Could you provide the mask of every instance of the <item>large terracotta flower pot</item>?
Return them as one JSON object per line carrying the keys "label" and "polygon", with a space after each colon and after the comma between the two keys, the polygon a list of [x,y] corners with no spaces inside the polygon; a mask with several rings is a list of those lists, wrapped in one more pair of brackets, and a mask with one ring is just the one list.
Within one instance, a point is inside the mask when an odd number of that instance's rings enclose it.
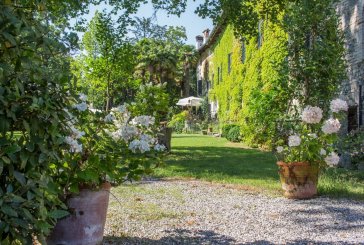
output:
{"label": "large terracotta flower pot", "polygon": [[98,191],[86,189],[81,190],[78,195],[69,199],[67,204],[72,214],[63,219],[59,220],[47,240],[47,245],[97,245],[102,244],[103,239],[103,235],[109,199],[109,193],[111,186],[109,183],[104,183]]}
{"label": "large terracotta flower pot", "polygon": [[319,169],[317,165],[311,165],[306,162],[298,162],[286,163],[281,161],[277,163],[279,169],[279,173],[281,182],[285,197],[293,199],[308,199],[313,197],[317,195],[317,189],[318,177]]}

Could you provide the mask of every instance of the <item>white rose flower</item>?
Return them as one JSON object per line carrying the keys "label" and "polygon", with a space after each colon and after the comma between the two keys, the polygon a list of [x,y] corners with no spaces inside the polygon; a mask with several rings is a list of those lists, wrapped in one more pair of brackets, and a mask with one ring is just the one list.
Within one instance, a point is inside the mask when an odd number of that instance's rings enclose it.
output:
{"label": "white rose flower", "polygon": [[80,111],[82,112],[86,110],[87,110],[88,106],[85,102],[82,102],[82,103],[74,105],[74,109],[75,108]]}
{"label": "white rose flower", "polygon": [[164,145],[158,144],[154,146],[154,150],[158,152],[165,151],[166,149],[166,147]]}
{"label": "white rose flower", "polygon": [[127,105],[125,104],[123,105],[121,105],[117,107],[112,108],[111,111],[114,112],[126,113],[128,111],[127,109]]}
{"label": "white rose flower", "polygon": [[137,153],[135,152],[139,149],[140,143],[140,141],[136,139],[134,140],[131,142],[130,141],[129,148],[132,152]]}
{"label": "white rose flower", "polygon": [[85,135],[85,132],[81,131],[77,129],[73,126],[70,127],[70,128],[72,132],[72,137],[76,139],[80,139],[81,137]]}
{"label": "white rose flower", "polygon": [[332,112],[337,112],[335,113],[342,111],[347,111],[348,109],[348,105],[346,101],[339,99],[334,99],[336,100],[332,100],[330,104],[330,108]]}
{"label": "white rose flower", "polygon": [[73,153],[78,153],[82,152],[82,144],[79,144],[77,140],[69,136],[65,137],[65,143],[66,143],[70,146],[70,150],[69,151]]}
{"label": "white rose flower", "polygon": [[288,141],[288,145],[291,147],[299,146],[301,143],[301,139],[299,135],[291,135],[290,137],[289,135]]}
{"label": "white rose flower", "polygon": [[334,152],[331,153],[324,159],[327,164],[332,167],[335,166],[337,166],[340,160],[340,157]]}
{"label": "white rose flower", "polygon": [[79,95],[79,99],[84,102],[87,100],[87,96],[85,94],[81,93],[77,94]]}
{"label": "white rose flower", "polygon": [[138,125],[147,127],[154,124],[155,122],[155,118],[150,116],[138,116],[133,119],[131,123],[134,125]]}
{"label": "white rose flower", "polygon": [[106,117],[105,115],[104,121],[108,123],[111,122],[113,122],[115,120],[115,116],[114,115],[110,113],[110,115],[109,113]]}
{"label": "white rose flower", "polygon": [[276,149],[277,153],[282,153],[284,149],[282,146],[278,146]]}
{"label": "white rose flower", "polygon": [[321,149],[320,151],[320,155],[325,156],[327,153],[325,149]]}
{"label": "white rose flower", "polygon": [[152,144],[157,140],[151,136],[146,134],[142,134],[140,137],[140,138],[141,141],[145,141],[151,144]]}
{"label": "white rose flower", "polygon": [[323,123],[322,130],[325,134],[329,134],[336,133],[340,130],[341,124],[338,119],[331,118],[327,120]]}
{"label": "white rose flower", "polygon": [[150,146],[148,142],[143,140],[140,140],[140,142],[139,149],[141,153],[143,153],[149,151],[150,151]]}
{"label": "white rose flower", "polygon": [[318,107],[306,106],[308,107],[305,107],[302,113],[302,115],[301,117],[303,122],[305,122],[311,124],[319,123],[321,121],[322,117],[322,110]]}
{"label": "white rose flower", "polygon": [[309,137],[316,139],[318,137],[317,134],[313,133],[308,134]]}

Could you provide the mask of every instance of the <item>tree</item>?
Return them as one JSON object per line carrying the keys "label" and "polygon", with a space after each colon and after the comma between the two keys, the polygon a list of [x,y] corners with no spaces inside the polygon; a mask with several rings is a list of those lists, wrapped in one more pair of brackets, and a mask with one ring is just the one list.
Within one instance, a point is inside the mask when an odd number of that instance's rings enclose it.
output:
{"label": "tree", "polygon": [[[125,36],[126,32],[126,25],[116,25],[112,20],[109,14],[97,12],[89,24],[83,38],[82,44],[85,54],[82,54],[74,60],[74,69],[76,77],[80,82],[79,86],[89,94],[92,102],[97,106],[101,106],[99,101],[102,101],[102,107],[109,111],[115,101],[115,96],[123,92],[127,93],[126,89],[132,85],[132,73],[134,66],[133,56],[134,51],[132,46]],[[119,97],[119,102],[121,102]]]}

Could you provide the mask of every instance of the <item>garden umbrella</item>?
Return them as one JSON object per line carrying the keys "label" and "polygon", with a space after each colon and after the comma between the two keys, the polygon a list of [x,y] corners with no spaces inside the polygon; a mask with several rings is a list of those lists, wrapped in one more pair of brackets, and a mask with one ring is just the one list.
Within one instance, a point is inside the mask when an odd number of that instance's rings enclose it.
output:
{"label": "garden umbrella", "polygon": [[177,105],[184,106],[192,106],[190,107],[194,106],[196,107],[200,106],[203,100],[203,99],[196,97],[191,96],[191,97],[184,98],[179,100],[177,103]]}

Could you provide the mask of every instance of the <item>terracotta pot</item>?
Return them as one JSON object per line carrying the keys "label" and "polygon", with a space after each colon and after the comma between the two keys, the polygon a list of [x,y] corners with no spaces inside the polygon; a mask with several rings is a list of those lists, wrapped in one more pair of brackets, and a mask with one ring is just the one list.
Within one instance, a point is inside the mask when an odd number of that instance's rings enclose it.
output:
{"label": "terracotta pot", "polygon": [[95,245],[102,244],[103,239],[103,235],[109,199],[109,193],[111,186],[108,182],[101,186],[100,190],[97,191],[86,189],[81,190],[78,196],[73,197],[68,200],[67,204],[72,213],[64,219],[59,220],[47,240],[47,245]]}
{"label": "terracotta pot", "polygon": [[300,162],[284,163],[286,162],[278,162],[280,179],[284,192],[284,196],[288,198],[295,199],[308,199],[313,197],[317,195],[317,189],[318,177],[319,169],[317,165],[311,165],[306,162]]}

